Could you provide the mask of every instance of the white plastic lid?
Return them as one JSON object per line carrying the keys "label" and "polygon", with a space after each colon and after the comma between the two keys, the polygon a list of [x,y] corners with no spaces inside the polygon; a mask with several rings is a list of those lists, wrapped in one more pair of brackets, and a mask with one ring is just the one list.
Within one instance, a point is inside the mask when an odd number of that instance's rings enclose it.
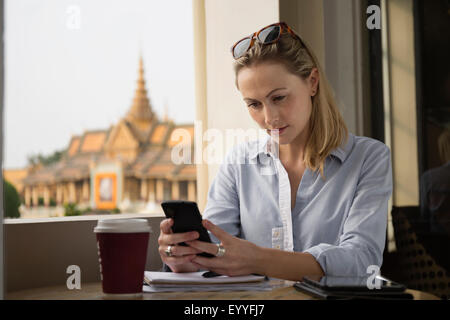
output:
{"label": "white plastic lid", "polygon": [[94,233],[136,233],[151,232],[151,228],[146,219],[105,219],[103,220],[99,220],[97,225],[94,229]]}

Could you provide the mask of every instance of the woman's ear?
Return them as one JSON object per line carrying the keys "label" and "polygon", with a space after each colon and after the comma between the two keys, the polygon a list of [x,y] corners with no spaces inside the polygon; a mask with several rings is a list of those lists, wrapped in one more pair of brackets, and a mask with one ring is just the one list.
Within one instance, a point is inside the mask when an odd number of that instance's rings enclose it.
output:
{"label": "woman's ear", "polygon": [[317,91],[319,83],[319,73],[317,68],[313,68],[308,78],[308,80],[310,87],[310,95],[314,97],[317,92]]}

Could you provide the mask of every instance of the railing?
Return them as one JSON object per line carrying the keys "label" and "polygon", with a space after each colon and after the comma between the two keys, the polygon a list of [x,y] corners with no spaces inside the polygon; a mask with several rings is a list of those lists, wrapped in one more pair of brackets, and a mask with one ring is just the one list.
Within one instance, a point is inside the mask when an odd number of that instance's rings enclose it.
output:
{"label": "railing", "polygon": [[152,229],[147,254],[146,270],[158,270],[163,266],[158,251],[159,223],[165,218],[161,213],[145,214],[138,214],[125,213],[121,214],[77,216],[50,218],[23,219],[4,219],[4,254],[5,292],[9,292],[40,287],[58,285],[64,285],[70,275],[66,273],[67,267],[71,265],[78,265],[81,270],[81,284],[91,282],[100,281],[97,247],[93,230],[99,219],[144,218],[148,220]]}

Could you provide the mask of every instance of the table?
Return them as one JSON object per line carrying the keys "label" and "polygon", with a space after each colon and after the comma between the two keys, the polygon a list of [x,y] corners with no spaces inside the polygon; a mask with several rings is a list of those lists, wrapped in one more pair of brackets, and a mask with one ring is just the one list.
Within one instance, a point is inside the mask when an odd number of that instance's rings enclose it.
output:
{"label": "table", "polygon": [[[175,292],[153,293],[144,293],[140,299],[145,300],[316,300],[316,298],[304,293],[300,292],[293,288],[294,282],[282,280],[271,280],[270,285],[274,288],[270,291],[245,291],[223,292]],[[68,290],[66,286],[59,286],[31,289],[13,292],[6,294],[6,299],[11,300],[97,300],[110,299],[103,295],[100,281],[95,283],[81,283],[81,290]],[[407,291],[413,295],[415,300],[439,300],[439,298],[431,294],[415,290],[407,289]]]}

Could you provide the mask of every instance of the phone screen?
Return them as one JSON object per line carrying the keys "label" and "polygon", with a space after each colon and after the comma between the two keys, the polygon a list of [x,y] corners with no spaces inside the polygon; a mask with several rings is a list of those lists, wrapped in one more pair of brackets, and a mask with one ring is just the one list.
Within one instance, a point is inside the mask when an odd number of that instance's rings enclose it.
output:
{"label": "phone screen", "polygon": [[[203,227],[202,222],[202,217],[199,211],[198,207],[196,203],[191,201],[183,201],[173,200],[171,201],[164,201],[161,205],[165,214],[167,218],[172,218],[174,221],[172,228],[173,233],[181,233],[193,231],[197,231],[199,235],[198,241],[211,242],[211,239],[207,230]],[[213,255],[206,253],[202,253],[198,255],[209,257],[213,257]],[[186,245],[185,243],[181,243],[178,245]]]}

